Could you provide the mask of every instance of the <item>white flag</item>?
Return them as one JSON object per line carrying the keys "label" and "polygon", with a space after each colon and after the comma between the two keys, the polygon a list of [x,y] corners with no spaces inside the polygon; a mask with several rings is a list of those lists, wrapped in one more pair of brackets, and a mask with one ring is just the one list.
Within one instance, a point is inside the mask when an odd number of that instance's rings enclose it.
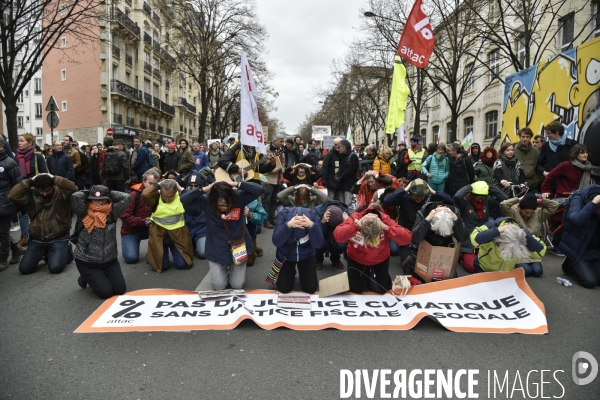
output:
{"label": "white flag", "polygon": [[258,95],[256,86],[254,82],[253,75],[247,60],[245,52],[241,51],[241,94],[240,98],[241,104],[241,122],[240,141],[243,145],[254,146],[258,153],[266,154],[266,148],[264,140],[263,131],[259,117],[257,105]]}

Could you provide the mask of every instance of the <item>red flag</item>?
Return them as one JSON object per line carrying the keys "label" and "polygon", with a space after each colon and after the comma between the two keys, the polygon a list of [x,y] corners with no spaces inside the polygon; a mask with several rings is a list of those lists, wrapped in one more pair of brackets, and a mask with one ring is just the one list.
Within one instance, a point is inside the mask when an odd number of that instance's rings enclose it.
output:
{"label": "red flag", "polygon": [[435,42],[433,31],[428,17],[425,12],[422,4],[422,0],[416,0],[407,20],[398,45],[398,54],[405,59],[411,64],[419,68],[426,68],[434,48]]}

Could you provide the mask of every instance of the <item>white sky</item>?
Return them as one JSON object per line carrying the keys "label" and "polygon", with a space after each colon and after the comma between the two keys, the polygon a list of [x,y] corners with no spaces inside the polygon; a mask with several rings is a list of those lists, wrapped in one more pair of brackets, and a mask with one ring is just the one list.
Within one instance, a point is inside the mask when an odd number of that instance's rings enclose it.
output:
{"label": "white sky", "polygon": [[322,99],[315,97],[315,90],[320,87],[325,88],[331,80],[332,60],[341,58],[346,51],[349,43],[359,34],[354,28],[359,28],[360,8],[366,7],[366,0],[255,0],[260,23],[267,28],[269,38],[264,48],[269,52],[263,56],[274,77],[270,84],[279,95],[274,104],[278,111],[271,112],[269,116],[278,118],[285,126],[287,134],[293,134],[304,120],[306,115],[317,110]]}

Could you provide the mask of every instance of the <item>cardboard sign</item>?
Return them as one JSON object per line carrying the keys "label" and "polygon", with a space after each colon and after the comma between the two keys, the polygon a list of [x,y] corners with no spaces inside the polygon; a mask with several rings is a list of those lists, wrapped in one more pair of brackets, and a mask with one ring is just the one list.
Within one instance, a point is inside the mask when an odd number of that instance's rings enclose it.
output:
{"label": "cardboard sign", "polygon": [[327,297],[347,291],[351,288],[349,287],[348,272],[343,273],[339,274],[323,279],[319,281],[319,298],[323,298]]}
{"label": "cardboard sign", "polygon": [[447,247],[433,246],[424,240],[419,245],[415,267],[415,272],[423,279],[427,282],[438,281],[456,277],[456,270],[458,262],[458,258],[460,253],[460,245],[453,247]]}

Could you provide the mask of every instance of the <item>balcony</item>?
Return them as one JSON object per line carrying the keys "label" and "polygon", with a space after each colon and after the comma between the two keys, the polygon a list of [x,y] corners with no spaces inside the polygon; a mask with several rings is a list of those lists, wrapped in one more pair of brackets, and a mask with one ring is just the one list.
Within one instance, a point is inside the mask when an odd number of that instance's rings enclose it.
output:
{"label": "balcony", "polygon": [[161,101],[161,107],[160,107],[162,111],[173,116],[175,115],[175,109],[173,106],[169,105],[168,104]]}
{"label": "balcony", "polygon": [[120,49],[117,45],[113,44],[112,45],[112,54],[115,58],[120,59]]}
{"label": "balcony", "polygon": [[42,119],[42,114],[35,114],[35,119]]}
{"label": "balcony", "polygon": [[167,128],[166,133],[169,137],[170,136],[172,135],[172,131],[171,128]]}
{"label": "balcony", "polygon": [[152,105],[152,98],[151,94],[144,92],[144,102],[149,105]]}
{"label": "balcony", "polygon": [[136,126],[135,125],[135,122],[133,117],[127,117],[126,120],[126,125],[132,127]]}
{"label": "balcony", "polygon": [[130,86],[120,81],[116,80],[111,80],[111,91],[118,93],[133,100],[138,101],[142,101],[141,91]]}
{"label": "balcony", "polygon": [[149,62],[144,62],[144,71],[149,74],[152,74],[152,68],[151,64],[147,63]]}
{"label": "balcony", "polygon": [[113,123],[122,124],[122,119],[123,121],[122,115],[117,113],[113,113]]}
{"label": "balcony", "polygon": [[153,74],[154,78],[155,78],[160,82],[162,77],[160,73],[158,68],[154,67],[153,70]]}
{"label": "balcony", "polygon": [[161,100],[159,98],[155,97],[153,97],[153,106],[158,109],[162,108],[161,107]]}
{"label": "balcony", "polygon": [[155,55],[160,55],[160,54],[162,50],[159,43],[157,39],[155,37],[153,44],[153,49],[155,53]]}
{"label": "balcony", "polygon": [[127,54],[126,52],[125,57],[126,66],[127,65],[132,66],[133,58],[131,54]]}
{"label": "balcony", "polygon": [[147,129],[147,126],[145,121],[140,121],[140,128],[143,129]]}
{"label": "balcony", "polygon": [[194,114],[196,113],[196,107],[188,103],[185,99],[186,98],[179,97],[179,105],[183,106],[190,112]]}
{"label": "balcony", "polygon": [[162,134],[163,132],[163,126],[160,126],[159,124],[158,129],[158,133]]}
{"label": "balcony", "polygon": [[158,24],[160,24],[160,19],[159,15],[155,12],[152,12],[152,19]]}
{"label": "balcony", "polygon": [[143,4],[143,10],[150,18],[152,13],[151,8],[145,1]]}
{"label": "balcony", "polygon": [[113,16],[117,21],[127,32],[138,40],[140,39],[140,33],[141,31],[139,26],[134,22],[123,12],[119,9],[113,6]]}
{"label": "balcony", "polygon": [[40,95],[42,94],[42,90],[37,88],[35,89],[34,90],[34,95]]}
{"label": "balcony", "polygon": [[144,37],[143,35],[144,43],[152,47],[152,37],[146,32],[144,32]]}
{"label": "balcony", "polygon": [[149,126],[149,130],[154,132],[156,127],[154,123],[150,123]]}
{"label": "balcony", "polygon": [[176,61],[175,60],[167,51],[161,49],[160,56],[165,62],[164,64],[163,62],[163,67],[165,67],[169,69],[174,69],[176,65]]}

